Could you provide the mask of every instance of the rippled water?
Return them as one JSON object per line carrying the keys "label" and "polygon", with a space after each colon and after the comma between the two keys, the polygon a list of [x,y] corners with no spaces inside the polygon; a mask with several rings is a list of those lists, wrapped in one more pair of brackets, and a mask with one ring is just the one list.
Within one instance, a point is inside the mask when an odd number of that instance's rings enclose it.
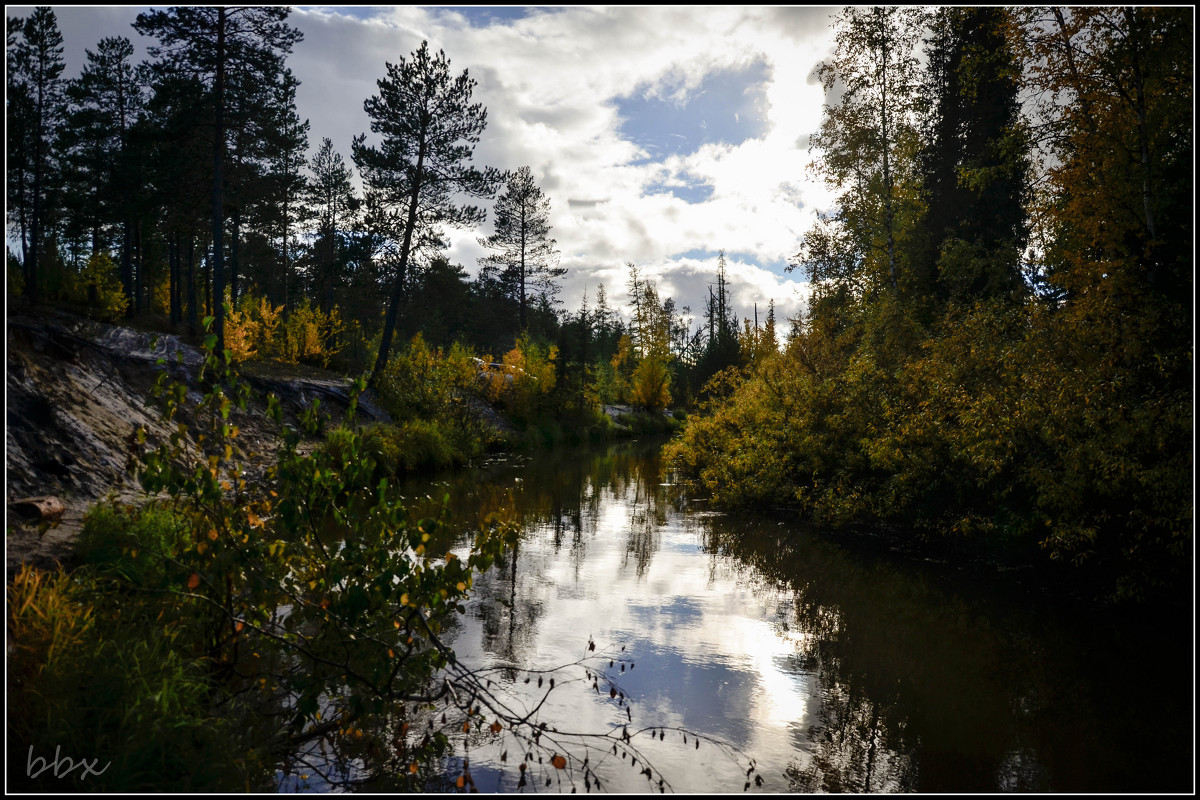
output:
{"label": "rippled water", "polygon": [[[502,667],[499,692],[549,725],[544,743],[588,761],[608,791],[672,790],[701,793],[743,791],[752,758],[751,791],[954,792],[1191,791],[1193,770],[1192,621],[1164,621],[1172,636],[1157,637],[1098,612],[1067,608],[997,576],[964,576],[947,567],[864,553],[797,526],[712,512],[671,484],[652,444],[556,454],[464,474],[428,491],[451,493],[454,517],[466,532],[482,511],[503,507],[524,526],[518,550],[477,582],[470,608],[450,637],[462,664]],[[507,733],[480,738],[466,755],[480,791],[516,791],[520,745]],[[574,761],[567,771],[540,764],[527,790],[586,790]],[[612,754],[612,741],[597,736],[628,730],[640,760]]]}

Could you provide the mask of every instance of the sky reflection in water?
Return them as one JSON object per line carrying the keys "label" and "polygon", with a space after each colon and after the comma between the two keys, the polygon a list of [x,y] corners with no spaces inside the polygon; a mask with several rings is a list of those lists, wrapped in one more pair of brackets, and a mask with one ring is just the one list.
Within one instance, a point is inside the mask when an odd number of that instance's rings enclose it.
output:
{"label": "sky reflection in water", "polygon": [[[534,708],[549,688],[536,689],[538,676],[557,678],[537,717],[559,731],[590,734],[664,727],[665,740],[638,733],[631,742],[644,754],[636,768],[611,753],[611,741],[558,739],[600,773],[606,790],[634,792],[657,788],[658,771],[676,792],[742,792],[747,770],[714,743],[674,730],[680,728],[732,745],[755,760],[765,791],[1052,791],[1186,789],[1190,780],[1186,717],[1167,691],[1112,696],[1112,662],[1092,659],[1091,648],[1117,646],[1106,633],[1093,637],[989,593],[954,590],[942,576],[906,563],[868,558],[789,525],[688,509],[683,492],[662,475],[654,447],[629,447],[537,460],[529,465],[458,478],[449,487],[456,519],[467,520],[501,499],[526,530],[516,554],[478,580],[470,607],[451,639],[462,663],[511,666],[504,679],[518,707]],[[472,745],[471,770],[480,791],[515,791],[519,757],[501,765],[498,754],[522,749],[507,734]],[[1179,733],[1156,744],[1131,744],[1122,730],[1147,725]],[[585,659],[589,637],[603,658],[553,673],[538,672]],[[609,697],[606,677],[630,699],[630,712]],[[563,791],[569,791],[568,774],[548,770]],[[583,671],[603,667],[596,691]],[[647,759],[656,771],[653,787],[640,771]]]}

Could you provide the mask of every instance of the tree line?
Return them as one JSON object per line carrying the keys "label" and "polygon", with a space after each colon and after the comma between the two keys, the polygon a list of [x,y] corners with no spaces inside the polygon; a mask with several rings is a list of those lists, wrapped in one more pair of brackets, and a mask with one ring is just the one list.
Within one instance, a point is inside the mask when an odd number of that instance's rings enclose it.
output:
{"label": "tree line", "polygon": [[1138,597],[1181,586],[1190,563],[1192,520],[1193,154],[1193,15],[1182,8],[850,8],[836,16],[836,49],[818,72],[830,99],[813,143],[815,171],[838,196],[835,205],[805,236],[791,268],[803,270],[814,290],[805,317],[793,326],[783,354],[724,378],[673,450],[677,465],[727,504],[779,503],[825,523],[902,522],[916,539],[968,543],[993,557],[1076,563],[1111,596]]}
{"label": "tree line", "polygon": [[[710,375],[740,360],[739,328],[731,303],[722,257],[703,323],[691,331],[690,309],[679,309],[634,271],[629,284],[631,323],[608,304],[602,285],[573,314],[562,311],[557,295],[564,270],[549,221],[550,203],[528,165],[508,172],[473,164],[473,150],[487,127],[487,109],[472,100],[475,83],[467,70],[455,74],[444,52],[432,53],[427,43],[391,64],[364,105],[378,143],[368,144],[366,132],[352,141],[349,164],[326,137],[309,158],[309,123],[296,112],[297,81],[286,60],[302,37],[282,7],[179,7],[140,14],[132,27],[152,41],[147,62],[134,64],[134,44],[126,37],[107,37],[89,51],[79,77],[64,78],[63,42],[53,10],[39,6],[29,18],[8,18],[8,201],[10,294],[38,301],[87,303],[111,319],[156,316],[161,324],[196,336],[210,317],[219,352],[252,353],[246,320],[267,331],[282,317],[292,340],[319,339],[313,347],[274,346],[304,356],[338,354],[339,365],[354,373],[368,370],[376,387],[398,336],[405,340],[420,331],[429,343],[445,349],[456,341],[497,357],[512,348],[523,333],[563,354],[560,383],[588,384],[591,373],[609,375],[607,401],[629,402],[632,374],[644,359],[642,401],[663,408],[672,396],[689,399]],[[494,234],[478,239],[488,252],[475,279],[444,257],[445,227],[476,228],[489,210],[461,198],[493,200]]]}

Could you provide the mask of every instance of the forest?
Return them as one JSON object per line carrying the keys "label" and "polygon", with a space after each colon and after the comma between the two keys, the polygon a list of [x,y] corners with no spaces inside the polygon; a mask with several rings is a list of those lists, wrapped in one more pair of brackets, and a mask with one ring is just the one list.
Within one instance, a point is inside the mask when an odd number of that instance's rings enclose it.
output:
{"label": "forest", "polygon": [[[691,316],[628,263],[629,319],[597,284],[575,312],[563,311],[557,296],[563,272],[549,220],[550,203],[527,166],[506,172],[472,164],[472,151],[487,125],[487,110],[470,102],[475,81],[425,44],[378,80],[379,93],[363,103],[382,144],[368,146],[365,133],[351,142],[351,163],[325,138],[309,159],[308,121],[296,115],[296,81],[285,60],[302,35],[286,23],[286,9],[178,9],[141,15],[134,28],[155,42],[150,63],[133,64],[133,44],[121,36],[99,42],[77,79],[63,79],[62,40],[51,8],[41,8],[28,19],[8,19],[8,292],[12,302],[63,304],[109,322],[139,320],[146,326],[200,337],[210,316],[219,351],[238,361],[257,356],[315,363],[352,375],[368,369],[375,388],[397,343],[419,334],[428,346],[447,353],[455,343],[493,364],[524,341],[521,359],[554,354],[560,408],[627,402],[656,411],[674,399],[690,398],[711,374],[738,361],[740,331],[727,290],[723,261],[703,324],[693,331]],[[490,211],[496,233],[479,240],[489,251],[474,277],[443,255],[446,227],[478,229]],[[774,324],[764,302],[764,324]],[[468,205],[481,197],[495,205]]]}
{"label": "forest", "polygon": [[[188,775],[177,789],[224,790],[271,786],[277,763],[324,741],[368,765],[360,786],[401,790],[447,788],[456,778],[439,773],[456,742],[503,731],[521,751],[521,775],[564,770],[535,718],[509,714],[490,683],[459,663],[439,636],[468,597],[475,576],[502,560],[518,534],[500,515],[481,529],[468,556],[454,556],[445,520],[417,518],[393,486],[406,471],[471,462],[504,442],[463,410],[465,392],[497,407],[524,437],[550,444],[613,435],[605,406],[637,408],[639,430],[676,431],[663,456],[697,494],[735,513],[770,512],[832,529],[881,530],[909,545],[1002,564],[1044,564],[1103,604],[1148,604],[1187,596],[1194,564],[1193,10],[1184,8],[849,8],[836,14],[836,48],[817,72],[827,96],[811,169],[838,198],[800,241],[790,267],[812,287],[805,309],[777,322],[773,304],[735,311],[722,252],[704,309],[679,308],[636,263],[625,264],[626,295],[616,300],[599,284],[571,311],[557,299],[563,274],[545,195],[529,167],[503,170],[472,161],[491,111],[471,99],[476,81],[427,44],[388,65],[364,107],[372,125],[342,154],[330,139],[310,143],[287,58],[302,37],[282,7],[178,7],[139,14],[133,28],[152,43],[145,63],[123,36],[98,41],[78,77],[68,79],[54,10],[39,6],[28,18],[7,18],[7,303],[10,316],[55,308],[104,322],[183,336],[206,351],[199,399],[164,374],[157,391],[176,435],[138,439],[137,476],[151,501],[143,509],[99,503],[79,536],[80,569],[56,574],[25,570],[9,580],[9,755],[14,764],[34,752],[85,752],[101,740],[117,766],[94,785],[111,791],[161,788],[164,776]],[[231,414],[253,402],[239,371],[268,359],[349,375],[355,399],[370,391],[398,423],[372,427],[308,417],[290,426],[268,398],[282,444],[263,474],[251,476]],[[475,273],[445,257],[448,227],[480,232],[486,218],[494,229]],[[590,790],[596,773],[570,762]],[[101,692],[79,717],[80,696]],[[332,529],[354,532],[329,548]],[[473,785],[465,765],[455,788]]]}
{"label": "forest", "polygon": [[979,551],[1075,564],[1102,593],[1123,599],[1184,590],[1193,564],[1193,217],[1192,14],[1181,9],[991,9],[847,11],[839,20],[836,54],[820,72],[827,90],[843,89],[812,144],[823,154],[815,169],[838,193],[838,206],[805,235],[796,262],[815,287],[812,300],[782,352],[746,365],[710,392],[672,452],[683,469],[724,504],[780,503],[826,524],[901,523],[914,539],[968,544]]}

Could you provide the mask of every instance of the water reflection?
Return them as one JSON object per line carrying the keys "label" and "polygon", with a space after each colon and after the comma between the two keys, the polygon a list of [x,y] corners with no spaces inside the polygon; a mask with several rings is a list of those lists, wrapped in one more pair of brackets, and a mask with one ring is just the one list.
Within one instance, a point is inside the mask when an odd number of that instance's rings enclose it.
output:
{"label": "water reflection", "polygon": [[[541,458],[522,465],[500,465],[454,479],[449,488],[456,524],[470,532],[481,515],[499,508],[525,530],[519,547],[481,580],[452,643],[464,663],[504,667],[505,690],[529,709],[542,702],[539,718],[561,731],[669,730],[663,739],[642,732],[634,742],[678,792],[743,791],[746,772],[713,743],[721,740],[754,756],[764,791],[940,792],[985,791],[1184,791],[1191,785],[1190,713],[1178,696],[1191,697],[1187,640],[1156,641],[1149,661],[1144,637],[1099,616],[1082,619],[1012,593],[956,581],[946,570],[859,554],[797,527],[703,511],[663,474],[654,444]],[[471,763],[481,790],[514,791],[516,771],[498,759],[505,742],[472,744]],[[625,760],[584,746],[611,791],[646,791],[648,781]],[[534,691],[540,671],[580,662],[591,639],[606,653],[600,671],[559,672],[554,692]],[[600,690],[620,686],[628,707]]]}

